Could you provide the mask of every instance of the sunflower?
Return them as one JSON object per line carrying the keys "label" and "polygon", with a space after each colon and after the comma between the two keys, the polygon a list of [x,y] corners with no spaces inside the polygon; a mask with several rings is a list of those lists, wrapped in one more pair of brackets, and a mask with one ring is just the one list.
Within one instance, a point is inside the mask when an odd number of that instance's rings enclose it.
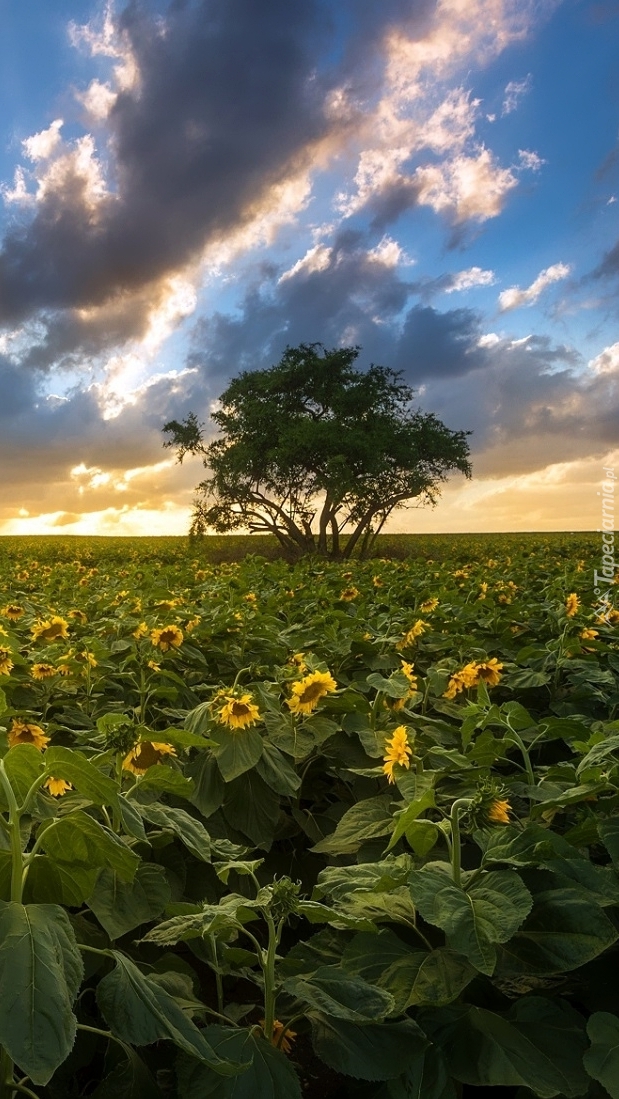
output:
{"label": "sunflower", "polygon": [[386,743],[386,752],[383,758],[384,760],[383,771],[388,777],[389,783],[395,783],[393,772],[395,764],[399,764],[407,769],[410,767],[410,758],[413,753],[408,741],[407,729],[404,725],[400,725],[395,730],[391,737]]}
{"label": "sunflower", "polygon": [[139,640],[149,634],[149,628],[145,622],[141,622],[132,633],[133,638]]}
{"label": "sunflower", "polygon": [[497,658],[494,657],[489,660],[475,665],[477,681],[474,685],[482,681],[488,686],[493,687],[497,685],[501,678],[501,671],[503,668],[503,664],[498,662]]}
{"label": "sunflower", "polygon": [[320,699],[329,693],[337,691],[337,683],[330,673],[317,671],[309,674],[299,681],[292,684],[292,697],[286,701],[289,708],[294,714],[311,714],[316,708]]}
{"label": "sunflower", "polygon": [[[290,1053],[292,1049],[292,1044],[298,1033],[288,1028],[278,1020],[274,1020],[273,1025],[273,1031],[270,1040],[271,1044],[279,1048],[285,1053]],[[265,1019],[258,1020],[264,1032]]]}
{"label": "sunflower", "polygon": [[83,624],[88,621],[87,616],[82,610],[78,609],[74,609],[68,612],[68,617],[80,622]]}
{"label": "sunflower", "polygon": [[566,616],[571,618],[576,615],[580,607],[580,601],[576,593],[570,593],[567,597],[565,607]]}
{"label": "sunflower", "polygon": [[31,627],[32,636],[35,641],[39,640],[50,641],[56,640],[60,638],[64,639],[68,638],[68,624],[67,620],[58,615],[54,615],[49,619],[44,621],[40,621]]}
{"label": "sunflower", "polygon": [[511,809],[510,802],[506,799],[496,798],[490,805],[487,810],[487,820],[492,823],[506,824],[510,823],[509,813]]}
{"label": "sunflower", "polygon": [[414,645],[417,638],[423,634],[428,627],[427,623],[420,619],[418,619],[414,624],[404,635],[397,647],[399,649],[405,649]]}
{"label": "sunflower", "polygon": [[247,693],[238,698],[230,695],[223,696],[226,700],[225,704],[218,712],[218,721],[232,729],[241,729],[253,725],[260,719],[259,707],[252,701],[251,694]]}
{"label": "sunflower", "polygon": [[340,600],[345,601],[352,601],[358,597],[360,593],[358,589],[354,586],[350,586],[342,591],[339,596]]}
{"label": "sunflower", "polygon": [[14,666],[14,664],[11,658],[12,654],[11,650],[4,646],[0,646],[0,675],[9,675]]}
{"label": "sunflower", "polygon": [[10,749],[18,744],[31,744],[41,752],[46,747],[50,739],[38,725],[25,722],[20,719],[13,719],[12,724],[7,737]]}
{"label": "sunflower", "polygon": [[150,635],[152,644],[163,652],[173,648],[179,648],[183,641],[183,634],[180,628],[175,625],[170,625],[160,628],[156,628],[152,630]]}
{"label": "sunflower", "polygon": [[430,613],[435,610],[439,603],[438,598],[433,597],[424,601],[420,605],[420,610],[424,613]]}
{"label": "sunflower", "polygon": [[51,777],[44,783],[45,787],[53,797],[62,797],[68,790],[72,789],[72,785],[64,780]]}
{"label": "sunflower", "polygon": [[168,744],[159,742],[141,741],[129,752],[123,761],[123,769],[130,771],[137,775],[143,775],[151,766],[161,763],[166,756],[177,755],[174,747]]}
{"label": "sunflower", "polygon": [[593,640],[599,636],[599,631],[591,628],[585,628],[580,632],[579,637],[583,640]]}
{"label": "sunflower", "polygon": [[4,607],[0,613],[5,617],[9,618],[10,621],[16,621],[24,614],[24,610],[20,605],[14,604],[9,604]]}
{"label": "sunflower", "polygon": [[58,672],[57,668],[48,663],[34,663],[31,668],[31,677],[37,680],[42,680],[54,677]]}

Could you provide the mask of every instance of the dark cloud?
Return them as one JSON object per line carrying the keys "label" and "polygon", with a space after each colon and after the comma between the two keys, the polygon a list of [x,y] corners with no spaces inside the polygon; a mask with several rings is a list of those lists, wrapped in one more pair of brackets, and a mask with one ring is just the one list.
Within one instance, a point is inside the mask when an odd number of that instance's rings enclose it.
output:
{"label": "dark cloud", "polygon": [[[392,21],[422,19],[429,4],[394,0],[378,7],[368,2],[347,6],[349,49],[344,58],[329,58],[332,29],[330,6],[321,0],[292,4],[285,0],[259,4],[254,0],[199,0],[171,4],[163,20],[145,5],[131,2],[117,20],[128,41],[140,72],[139,88],[121,92],[107,122],[113,179],[111,192],[93,203],[85,179],[69,157],[32,217],[8,229],[0,253],[0,321],[13,324],[38,312],[97,306],[128,293],[139,292],[198,256],[207,241],[229,233],[251,219],[274,186],[311,164],[317,144],[339,125],[325,116],[324,103],[329,90],[340,82],[352,55],[377,53],[383,33]],[[73,321],[73,337],[78,347],[85,330]],[[61,324],[68,342],[70,321]]]}
{"label": "dark cloud", "polygon": [[397,369],[403,369],[412,382],[432,378],[447,378],[467,373],[484,365],[486,358],[485,349],[479,347],[478,341],[481,334],[479,317],[473,310],[460,308],[441,313],[429,306],[417,305],[408,312],[398,344],[396,362]]}
{"label": "dark cloud", "polygon": [[272,186],[310,159],[312,145],[326,133],[323,105],[326,86],[315,74],[315,60],[329,29],[320,0],[292,6],[283,0],[260,5],[253,0],[204,0],[195,4],[172,5],[163,25],[139,4],[129,4],[119,21],[131,44],[140,72],[140,89],[121,93],[108,121],[116,176],[115,191],[92,211],[83,180],[68,164],[62,183],[42,201],[32,222],[9,230],[0,255],[0,315],[5,321],[19,319],[40,308],[60,309],[96,304],[123,290],[139,288],[194,257],[209,238],[241,225]]}
{"label": "dark cloud", "polygon": [[606,253],[603,259],[600,263],[594,270],[591,275],[595,278],[599,278],[613,276],[619,274],[619,241],[617,241],[613,247]]}

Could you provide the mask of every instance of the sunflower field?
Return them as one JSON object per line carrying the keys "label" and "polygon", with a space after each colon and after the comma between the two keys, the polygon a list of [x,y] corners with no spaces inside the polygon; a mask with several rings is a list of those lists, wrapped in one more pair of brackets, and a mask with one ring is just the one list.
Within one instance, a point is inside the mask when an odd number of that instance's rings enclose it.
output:
{"label": "sunflower field", "polygon": [[590,580],[601,552],[596,534],[383,538],[380,559],[340,564],[309,558],[292,565],[277,559],[266,541],[251,541],[251,555],[231,561],[235,539],[1,539],[0,566],[0,1099],[301,1099],[452,1099],[491,1095],[619,1099],[619,600],[619,586],[611,585],[602,614]]}

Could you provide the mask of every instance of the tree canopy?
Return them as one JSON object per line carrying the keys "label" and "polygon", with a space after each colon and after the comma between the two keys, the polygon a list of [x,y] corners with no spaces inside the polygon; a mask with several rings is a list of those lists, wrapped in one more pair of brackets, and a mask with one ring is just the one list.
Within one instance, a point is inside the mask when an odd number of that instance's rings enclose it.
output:
{"label": "tree canopy", "polygon": [[191,533],[227,532],[242,528],[275,535],[290,557],[313,552],[335,557],[366,556],[389,516],[398,508],[435,504],[447,475],[455,469],[471,477],[467,431],[451,431],[434,415],[412,407],[413,391],[402,379],[402,373],[376,364],[363,371],[354,367],[360,347],[325,349],[319,342],[287,348],[279,363],[267,369],[242,372],[231,381],[211,416],[220,433],[209,443],[204,442],[205,427],[192,412],[181,422],[172,419],[162,430],[171,436],[163,445],[176,448],[179,462],[188,454],[200,455],[211,476],[198,485]]}

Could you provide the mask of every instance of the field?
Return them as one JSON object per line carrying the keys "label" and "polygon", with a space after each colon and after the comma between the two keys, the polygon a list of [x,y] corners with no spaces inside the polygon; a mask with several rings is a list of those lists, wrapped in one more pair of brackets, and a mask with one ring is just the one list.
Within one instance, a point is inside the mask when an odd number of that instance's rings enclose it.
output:
{"label": "field", "polygon": [[365,562],[283,561],[269,538],[174,539],[3,538],[0,544],[0,1097],[116,1099],[452,1099],[479,1096],[619,1098],[619,678],[619,586],[611,584],[606,604],[593,594],[593,570],[600,567],[600,534],[384,536],[378,557]]}

